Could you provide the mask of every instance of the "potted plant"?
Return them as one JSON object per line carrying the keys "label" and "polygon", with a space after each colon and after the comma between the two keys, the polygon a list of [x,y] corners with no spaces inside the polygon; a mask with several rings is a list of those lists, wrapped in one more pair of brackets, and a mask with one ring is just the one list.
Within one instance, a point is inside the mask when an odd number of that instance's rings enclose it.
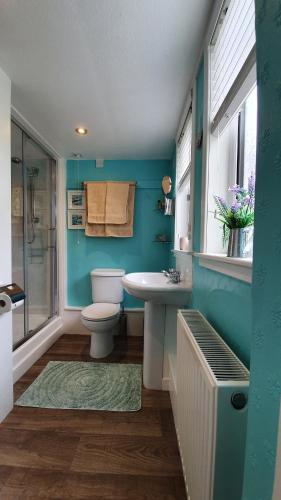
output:
{"label": "potted plant", "polygon": [[223,225],[223,238],[225,243],[228,239],[228,244],[227,257],[247,257],[246,250],[249,238],[250,227],[253,226],[254,220],[255,185],[255,177],[252,172],[248,179],[248,185],[247,189],[238,185],[229,188],[229,191],[233,193],[234,198],[231,204],[228,205],[224,198],[214,194],[214,198],[217,208],[217,212],[215,216]]}

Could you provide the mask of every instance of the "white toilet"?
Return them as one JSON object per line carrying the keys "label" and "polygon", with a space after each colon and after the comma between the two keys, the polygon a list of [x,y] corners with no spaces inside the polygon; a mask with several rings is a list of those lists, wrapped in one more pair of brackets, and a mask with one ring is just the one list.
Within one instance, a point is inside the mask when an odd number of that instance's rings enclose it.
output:
{"label": "white toilet", "polygon": [[120,304],[123,300],[123,295],[122,278],[125,274],[125,271],[121,269],[106,269],[95,269],[91,271],[92,297],[93,303],[82,310],[81,315],[82,324],[91,332],[91,340],[90,355],[94,358],[102,358],[107,356],[113,351],[113,335],[119,322],[120,308]]}

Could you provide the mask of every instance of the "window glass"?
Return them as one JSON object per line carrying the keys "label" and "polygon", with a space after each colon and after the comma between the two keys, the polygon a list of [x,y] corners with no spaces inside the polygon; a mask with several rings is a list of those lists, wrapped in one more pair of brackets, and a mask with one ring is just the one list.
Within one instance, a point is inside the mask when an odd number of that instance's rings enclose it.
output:
{"label": "window glass", "polygon": [[[214,194],[221,196],[226,200],[227,204],[231,204],[233,194],[229,191],[229,187],[238,184],[247,188],[249,176],[253,173],[255,174],[256,164],[257,115],[257,90],[255,86],[250,93],[244,100],[237,111],[232,118],[222,130],[218,127],[217,133],[211,134],[210,141],[208,182],[208,198],[207,221],[207,244],[206,251],[210,253],[226,253],[227,241],[223,240],[222,226],[217,219],[217,215],[216,206],[214,200]],[[252,253],[253,227],[250,231],[251,235],[248,252],[250,257]]]}
{"label": "window glass", "polygon": [[190,175],[188,175],[184,182],[177,190],[176,199],[176,210],[175,241],[175,248],[180,250],[180,237],[188,237],[190,240],[189,227],[190,197]]}
{"label": "window glass", "polygon": [[245,131],[244,154],[244,186],[247,186],[247,181],[251,173],[256,171],[256,156],[257,134],[257,87],[255,86],[246,101],[245,106]]}
{"label": "window glass", "polygon": [[175,249],[180,249],[180,238],[191,238],[190,229],[190,181],[191,158],[192,138],[192,113],[191,108],[188,111],[184,125],[177,144],[176,159],[176,209],[175,232]]}

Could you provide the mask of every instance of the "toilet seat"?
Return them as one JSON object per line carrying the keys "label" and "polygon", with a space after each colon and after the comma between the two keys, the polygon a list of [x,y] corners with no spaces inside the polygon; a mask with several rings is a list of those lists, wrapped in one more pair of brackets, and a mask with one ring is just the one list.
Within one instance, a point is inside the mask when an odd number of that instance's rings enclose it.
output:
{"label": "toilet seat", "polygon": [[89,321],[104,321],[112,319],[119,314],[120,310],[120,304],[108,303],[95,303],[88,306],[82,310],[81,314],[83,318]]}

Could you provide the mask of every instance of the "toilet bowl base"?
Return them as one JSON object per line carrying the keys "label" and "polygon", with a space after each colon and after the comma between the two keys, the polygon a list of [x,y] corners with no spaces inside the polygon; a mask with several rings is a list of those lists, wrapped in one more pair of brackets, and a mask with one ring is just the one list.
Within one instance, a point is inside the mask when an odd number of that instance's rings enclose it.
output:
{"label": "toilet bowl base", "polygon": [[108,333],[110,332],[104,333],[105,332],[99,333],[91,332],[90,356],[97,359],[106,357],[112,352],[114,344],[113,341],[113,332]]}

